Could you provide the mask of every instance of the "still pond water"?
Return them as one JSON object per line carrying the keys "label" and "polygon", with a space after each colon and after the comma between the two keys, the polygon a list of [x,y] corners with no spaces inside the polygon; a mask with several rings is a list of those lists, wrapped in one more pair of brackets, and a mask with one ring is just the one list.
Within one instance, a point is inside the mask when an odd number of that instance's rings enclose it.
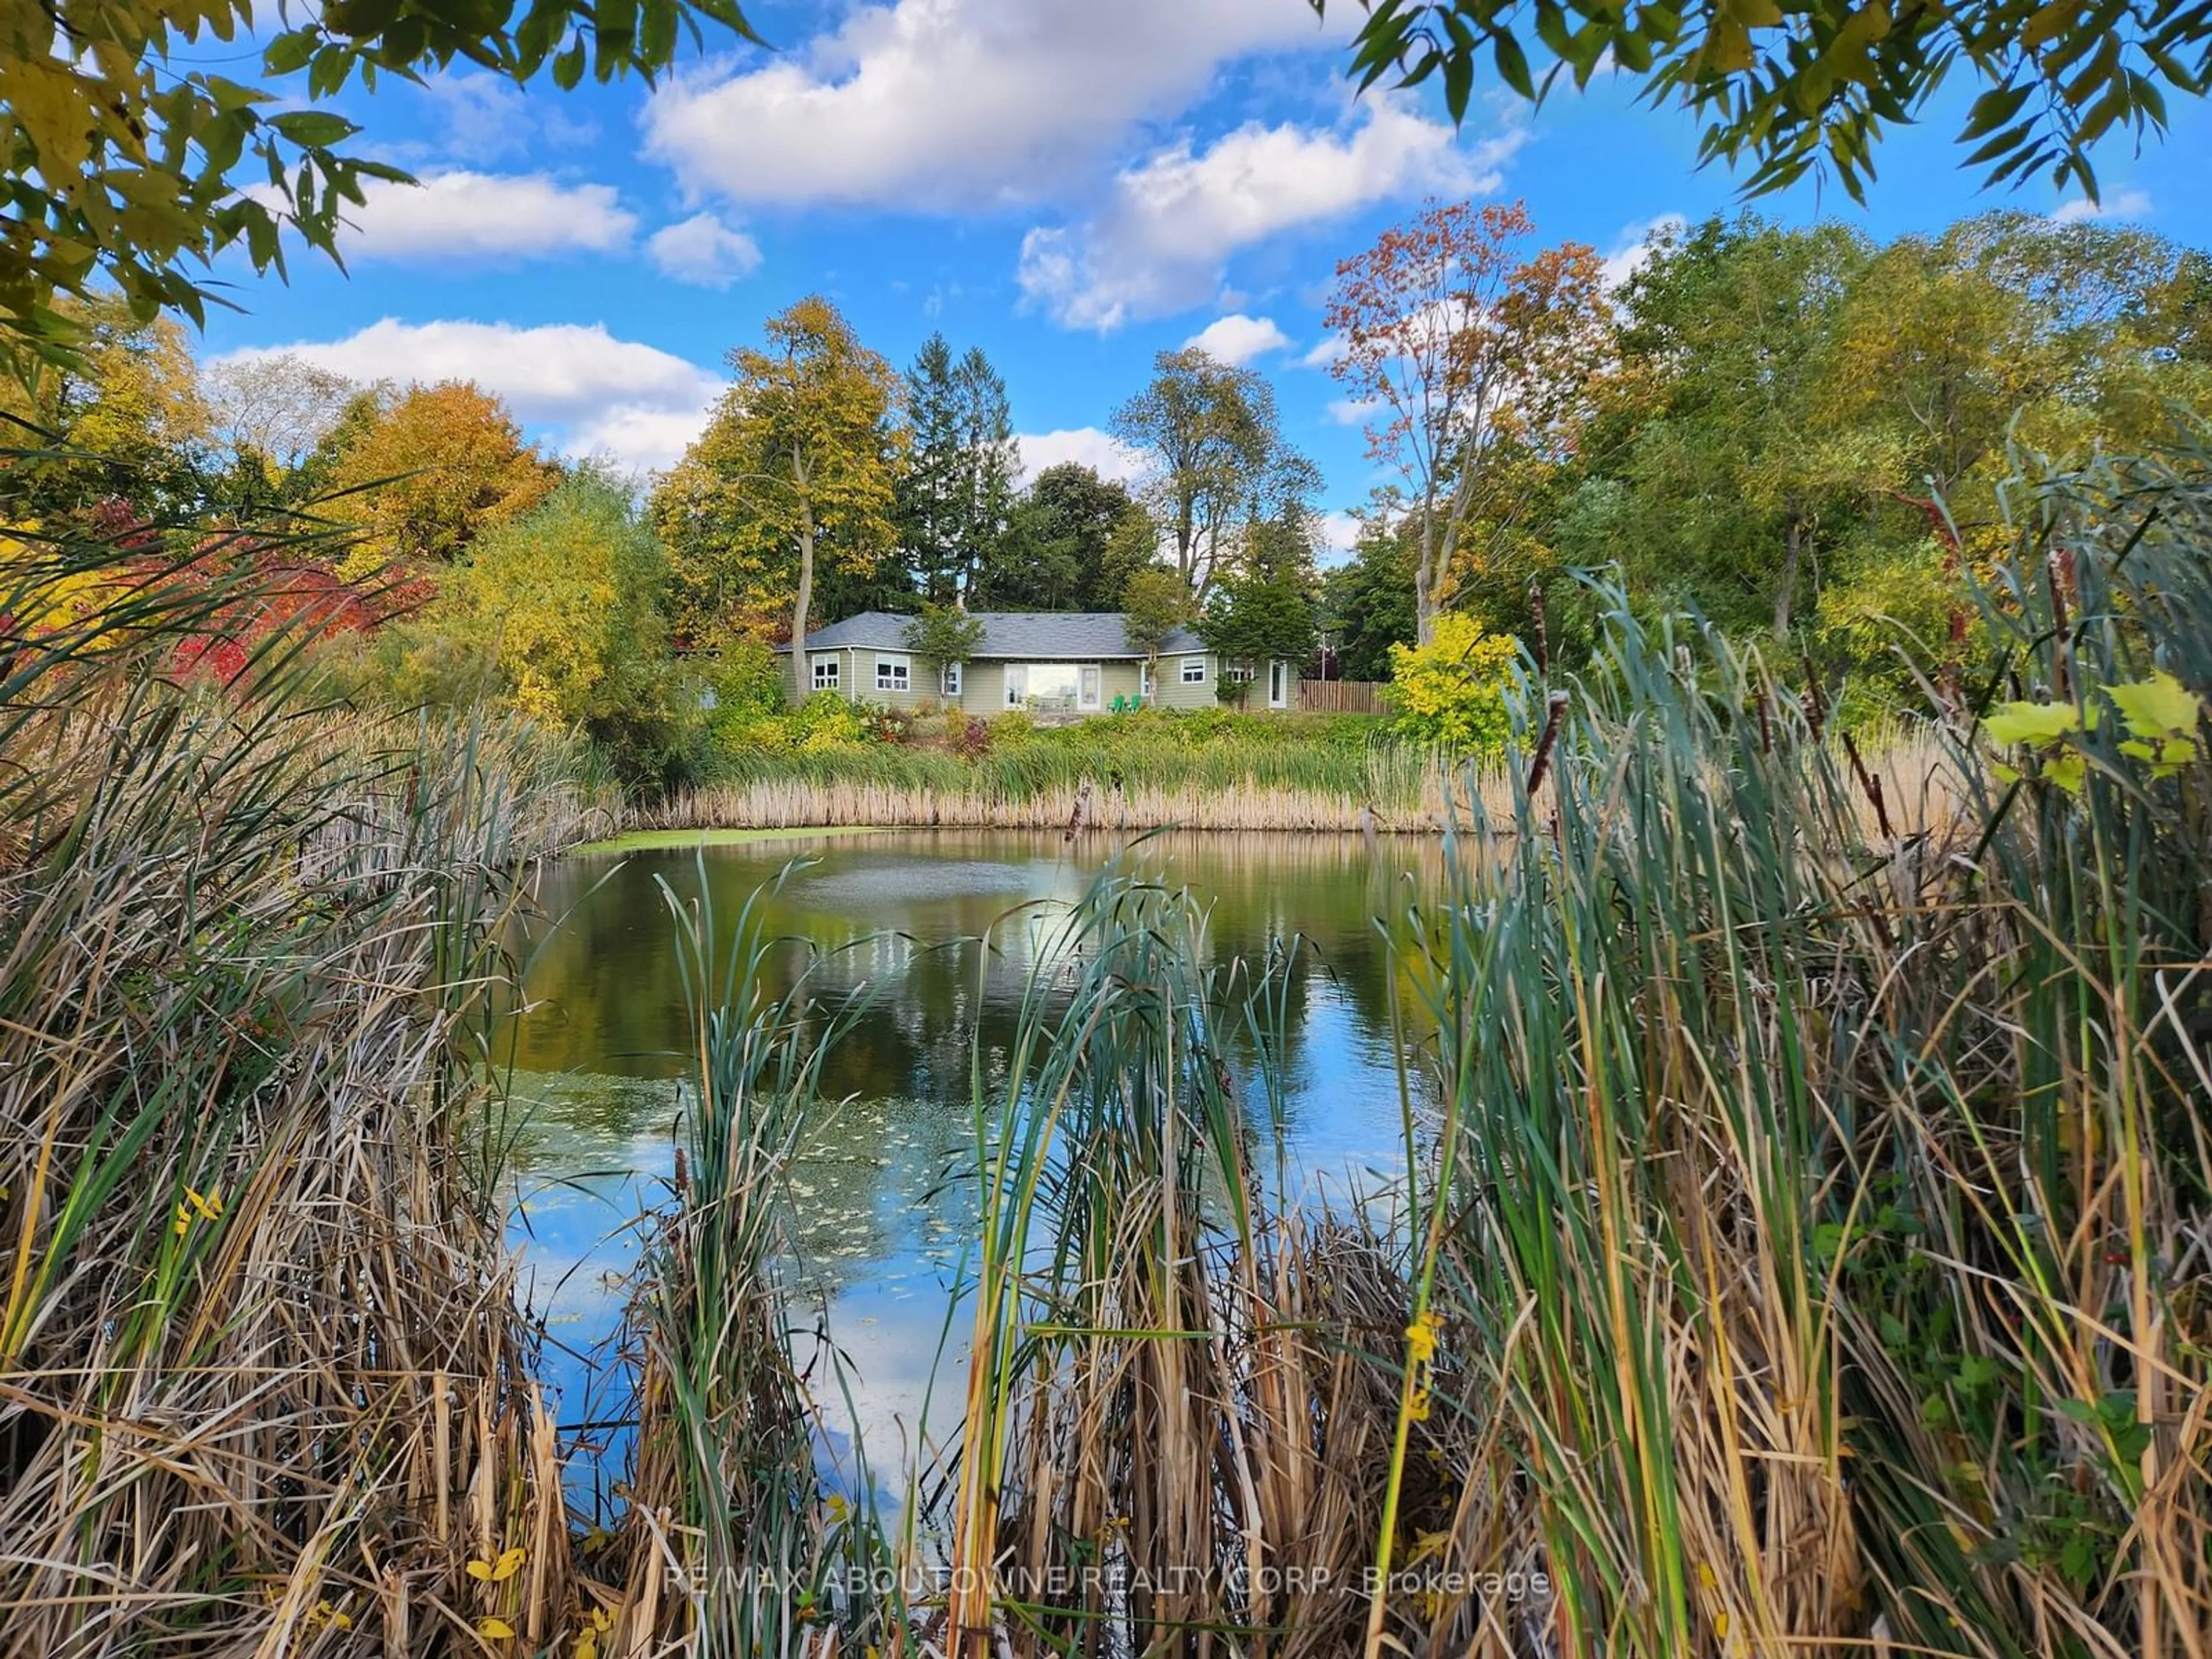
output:
{"label": "still pond water", "polygon": [[[1152,837],[1121,852],[1097,837],[1066,846],[1057,834],[886,832],[566,860],[544,872],[515,1055],[517,1097],[529,1106],[512,1154],[514,1225],[532,1307],[547,1319],[548,1372],[564,1424],[621,1415],[588,1358],[616,1333],[623,1276],[636,1261],[640,1212],[665,1200],[679,1133],[686,1018],[665,884],[687,902],[706,884],[724,946],[746,898],[805,858],[766,902],[776,989],[807,968],[815,997],[831,1006],[865,981],[875,1000],[824,1068],[827,1109],[791,1175],[804,1324],[827,1315],[873,1465],[893,1468],[944,1438],[958,1392],[941,1386],[923,1424],[931,1377],[964,1363],[963,1331],[945,1322],[973,1212],[961,1172],[974,1163],[968,1092],[972,1043],[1003,1048],[1040,950],[1109,860],[1188,890],[1211,910],[1206,945],[1213,961],[1260,960],[1293,936],[1303,941],[1289,968],[1282,1135],[1300,1194],[1343,1198],[1387,1182],[1401,1158],[1401,1111],[1391,1024],[1391,957],[1375,919],[1401,914],[1439,878],[1442,853],[1429,838],[1238,836]],[[1272,1137],[1274,1117],[1255,1082],[1249,1103],[1255,1128]],[[975,941],[988,934],[994,950],[987,969]]]}

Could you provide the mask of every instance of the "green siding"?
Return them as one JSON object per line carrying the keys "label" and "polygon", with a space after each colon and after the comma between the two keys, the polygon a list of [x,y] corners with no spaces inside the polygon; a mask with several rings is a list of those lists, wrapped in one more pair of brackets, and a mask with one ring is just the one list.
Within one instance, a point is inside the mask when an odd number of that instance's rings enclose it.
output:
{"label": "green siding", "polygon": [[[1197,657],[1164,654],[1159,660],[1158,678],[1158,706],[1169,708],[1209,708],[1218,706],[1215,684],[1218,665],[1212,653]],[[1185,661],[1201,660],[1206,665],[1206,679],[1197,684],[1186,684],[1182,677]]]}
{"label": "green siding", "polygon": [[964,712],[975,715],[989,716],[1003,711],[1004,671],[1002,664],[996,661],[968,662],[964,666],[960,704]]}
{"label": "green siding", "polygon": [[[841,690],[848,698],[907,710],[945,706],[936,659],[906,653],[910,666],[909,687],[904,691],[879,690],[875,681],[876,650],[872,647],[842,647],[817,654],[836,655],[841,665]],[[1157,707],[1175,709],[1199,709],[1217,707],[1218,659],[1210,653],[1203,654],[1206,678],[1197,684],[1184,684],[1180,676],[1188,654],[1163,655],[1158,664]],[[987,717],[1005,712],[1006,663],[994,659],[965,664],[958,704],[969,714]],[[1101,713],[1109,713],[1116,696],[1133,702],[1139,699],[1143,665],[1135,659],[1101,661]],[[1262,665],[1246,708],[1266,710],[1266,670]],[[1289,682],[1295,707],[1295,676]]]}
{"label": "green siding", "polygon": [[1109,661],[1103,665],[1102,707],[1109,710],[1117,696],[1133,702],[1139,701],[1142,665],[1135,661]]}

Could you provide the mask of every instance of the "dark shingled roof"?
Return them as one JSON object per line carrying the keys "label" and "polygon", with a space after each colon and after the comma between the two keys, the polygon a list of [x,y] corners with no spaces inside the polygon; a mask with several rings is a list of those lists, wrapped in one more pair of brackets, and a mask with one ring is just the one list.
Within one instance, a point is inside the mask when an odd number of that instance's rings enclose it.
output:
{"label": "dark shingled roof", "polygon": [[[974,654],[976,659],[1001,659],[1028,660],[1140,659],[1146,654],[1128,643],[1123,613],[977,612],[970,614],[983,628],[983,641]],[[912,617],[872,611],[851,617],[807,635],[809,650],[852,647],[884,650],[906,650],[905,632]],[[1204,652],[1204,643],[1188,629],[1177,628],[1162,647],[1162,654],[1186,654]]]}

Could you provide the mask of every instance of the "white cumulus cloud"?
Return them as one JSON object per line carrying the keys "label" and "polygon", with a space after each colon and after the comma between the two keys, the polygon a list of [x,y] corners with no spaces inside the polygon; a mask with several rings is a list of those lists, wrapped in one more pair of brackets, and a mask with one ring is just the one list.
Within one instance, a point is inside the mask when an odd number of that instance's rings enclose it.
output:
{"label": "white cumulus cloud", "polygon": [[647,251],[661,272],[675,280],[698,286],[724,289],[756,270],[762,262],[761,250],[750,236],[729,226],[711,212],[703,212],[662,228],[647,240]]}
{"label": "white cumulus cloud", "polygon": [[1363,530],[1362,520],[1350,512],[1329,511],[1320,514],[1316,531],[1317,550],[1316,562],[1326,568],[1349,562]]}
{"label": "white cumulus cloud", "polygon": [[1022,477],[1026,480],[1054,465],[1072,462],[1088,466],[1104,478],[1130,483],[1144,473],[1145,461],[1140,455],[1098,427],[1085,427],[1017,435]]}
{"label": "white cumulus cloud", "polygon": [[546,433],[562,449],[580,455],[604,453],[626,469],[642,470],[668,466],[702,427],[724,383],[720,377],[684,359],[641,343],[616,338],[603,325],[556,325],[532,327],[459,319],[412,324],[387,318],[340,339],[243,349],[216,360],[218,365],[289,352],[299,359],[362,383],[468,380],[503,398],[525,424]]}
{"label": "white cumulus cloud", "polygon": [[1199,349],[1224,362],[1240,366],[1264,355],[1287,348],[1292,342],[1271,318],[1254,318],[1240,313],[1224,315],[1184,342],[1184,347]]}
{"label": "white cumulus cloud", "polygon": [[1343,358],[1348,351],[1348,343],[1341,334],[1332,333],[1325,336],[1299,358],[1299,366],[1307,368],[1327,368]]}
{"label": "white cumulus cloud", "polygon": [[1284,0],[895,0],[858,6],[838,27],[789,56],[752,69],[727,64],[670,82],[652,97],[644,116],[647,152],[672,167],[688,189],[747,203],[860,204],[933,210],[1034,200],[1102,157],[1135,120],[1175,111],[1206,88],[1218,64],[1256,52],[1336,43],[1351,29],[1350,10],[1322,29],[1309,9]]}
{"label": "white cumulus cloud", "polygon": [[2074,198],[2062,203],[2048,216],[2051,222],[2060,225],[2096,220],[2136,221],[2149,216],[2152,205],[2148,193],[2137,190],[2125,190],[2093,203],[2085,198]]}
{"label": "white cumulus cloud", "polygon": [[1680,213],[1668,212],[1624,227],[1603,264],[1603,280],[1607,292],[1621,288],[1648,262],[1660,244],[1679,235],[1686,227],[1686,219]]}
{"label": "white cumulus cloud", "polygon": [[1428,192],[1480,195],[1502,183],[1499,167],[1522,140],[1517,129],[1463,149],[1452,128],[1382,99],[1361,104],[1350,125],[1330,130],[1250,123],[1201,148],[1182,141],[1121,172],[1102,211],[1079,226],[1035,228],[1024,237],[1017,277],[1025,295],[1065,326],[1109,330],[1130,320],[1184,310],[1218,290],[1224,263],[1235,252],[1281,232],[1328,222],[1374,203]]}
{"label": "white cumulus cloud", "polygon": [[543,173],[507,175],[456,171],[429,176],[419,186],[373,180],[364,189],[364,203],[344,214],[352,228],[343,242],[349,254],[389,259],[473,260],[513,258],[563,252],[616,252],[628,247],[638,224],[635,216],[622,207],[615,187],[595,184],[564,185]]}

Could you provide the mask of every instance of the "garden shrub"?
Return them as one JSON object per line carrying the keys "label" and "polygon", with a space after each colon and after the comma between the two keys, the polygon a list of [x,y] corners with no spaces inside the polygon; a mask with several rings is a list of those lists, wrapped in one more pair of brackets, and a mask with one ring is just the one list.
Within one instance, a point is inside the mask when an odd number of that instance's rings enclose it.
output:
{"label": "garden shrub", "polygon": [[1389,648],[1393,675],[1390,694],[1398,731],[1407,737],[1465,754],[1493,758],[1502,755],[1510,726],[1507,699],[1514,683],[1519,642],[1509,635],[1486,634],[1471,617],[1449,613],[1437,617],[1431,642],[1420,647],[1395,644]]}

